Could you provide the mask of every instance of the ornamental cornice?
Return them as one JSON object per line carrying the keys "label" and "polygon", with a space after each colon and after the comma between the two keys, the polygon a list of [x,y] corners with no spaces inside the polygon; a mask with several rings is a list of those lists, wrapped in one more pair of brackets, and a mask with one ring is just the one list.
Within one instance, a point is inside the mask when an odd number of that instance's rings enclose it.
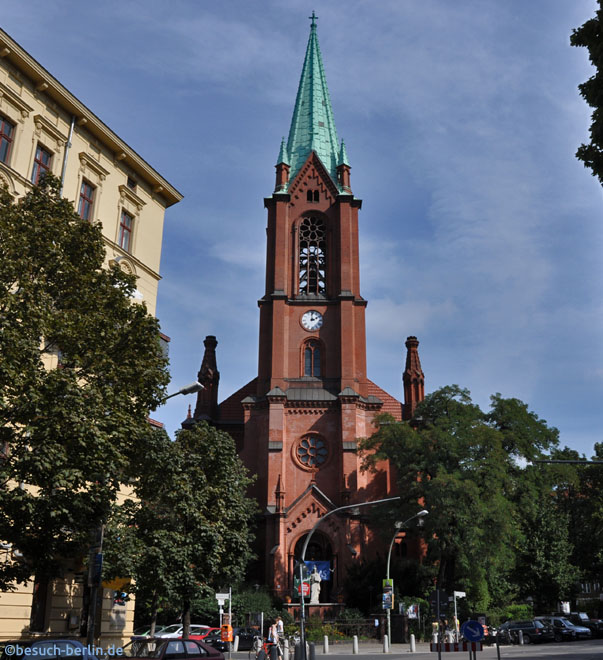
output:
{"label": "ornamental cornice", "polygon": [[106,177],[109,175],[109,171],[104,168],[91,156],[87,152],[83,151],[78,154],[78,155],[82,171],[85,171],[85,168],[89,168],[90,170],[94,172],[101,182],[105,181]]}
{"label": "ornamental cornice", "polygon": [[118,187],[122,204],[126,199],[130,202],[135,205],[139,213],[140,213],[145,203],[134,191],[127,186],[122,184]]}
{"label": "ornamental cornice", "polygon": [[62,147],[68,142],[68,137],[41,114],[36,114],[34,117],[35,130],[37,135],[40,136],[43,131],[55,141],[57,149]]}
{"label": "ornamental cornice", "polygon": [[20,96],[3,83],[0,81],[0,99],[4,98],[14,106],[21,114],[20,121],[28,117],[29,115],[34,109],[22,100]]}

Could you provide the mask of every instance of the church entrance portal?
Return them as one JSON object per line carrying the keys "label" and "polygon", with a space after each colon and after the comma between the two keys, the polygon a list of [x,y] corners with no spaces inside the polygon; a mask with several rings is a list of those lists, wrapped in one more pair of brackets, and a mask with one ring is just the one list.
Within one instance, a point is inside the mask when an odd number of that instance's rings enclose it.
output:
{"label": "church entrance portal", "polygon": [[[336,574],[336,557],[333,553],[331,544],[328,538],[320,532],[315,532],[312,537],[305,554],[305,560],[309,574],[315,564],[321,576],[321,587],[319,600],[321,603],[332,602],[331,596],[337,587],[334,584]],[[303,535],[297,542],[295,546],[294,556],[296,561],[300,558],[307,535]]]}

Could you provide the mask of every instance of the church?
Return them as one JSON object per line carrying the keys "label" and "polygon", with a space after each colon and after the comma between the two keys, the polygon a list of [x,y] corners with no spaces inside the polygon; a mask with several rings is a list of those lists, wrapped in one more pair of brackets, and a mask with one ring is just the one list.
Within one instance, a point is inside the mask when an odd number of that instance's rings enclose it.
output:
{"label": "church", "polygon": [[[322,516],[340,506],[395,496],[395,476],[386,461],[373,473],[362,471],[356,441],[374,433],[373,417],[386,412],[398,420],[411,419],[415,406],[424,398],[424,375],[420,366],[417,337],[408,337],[405,368],[402,375],[404,398],[403,404],[367,378],[365,316],[367,302],[360,294],[358,216],[362,203],[351,191],[351,169],[344,142],[339,142],[317,35],[316,17],[313,12],[309,38],[287,141],[280,144],[274,192],[263,201],[267,210],[266,289],[259,301],[259,353],[257,377],[218,404],[217,338],[208,335],[198,379],[206,386],[198,395],[195,409],[183,423],[184,428],[202,419],[233,435],[241,461],[257,478],[249,494],[258,501],[263,519],[258,531],[258,579],[282,600],[293,594],[295,565],[307,534]],[[371,528],[369,509],[358,509],[355,514],[329,517],[312,536],[305,559],[320,566],[322,579],[320,602],[334,602],[341,592],[350,563],[373,558],[381,543],[375,543],[375,530]]]}

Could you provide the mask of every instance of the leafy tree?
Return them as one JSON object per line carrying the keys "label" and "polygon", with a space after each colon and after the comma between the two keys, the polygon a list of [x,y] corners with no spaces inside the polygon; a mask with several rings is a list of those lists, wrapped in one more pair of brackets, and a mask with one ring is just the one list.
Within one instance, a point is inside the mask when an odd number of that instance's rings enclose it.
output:
{"label": "leafy tree", "polygon": [[595,16],[573,31],[570,40],[572,46],[588,48],[589,58],[596,69],[596,73],[587,81],[579,85],[580,94],[593,109],[590,132],[590,144],[582,144],[579,148],[576,155],[579,160],[583,161],[584,165],[592,170],[592,174],[603,184],[603,7],[602,0],[598,0],[599,9],[595,12]]}
{"label": "leafy tree", "polygon": [[13,580],[26,582],[33,573],[45,580],[61,573],[61,559],[80,555],[87,544],[89,530],[105,518],[124,478],[131,455],[148,430],[147,413],[161,400],[168,377],[161,347],[157,320],[148,314],[145,305],[132,302],[136,280],[116,267],[103,269],[104,245],[100,226],[81,220],[70,202],[60,197],[58,179],[49,176],[16,202],[6,189],[0,191],[0,426],[0,442],[5,454],[0,462],[0,537],[20,552],[23,558],[0,565],[0,587],[7,590]]}
{"label": "leafy tree", "polygon": [[[138,476],[134,488],[138,501],[127,501],[108,536],[107,549],[114,572],[127,571],[135,578],[136,589],[152,601],[151,609],[155,612],[160,603],[179,603],[187,635],[193,603],[197,600],[213,596],[216,590],[240,581],[251,554],[252,535],[250,525],[256,510],[255,502],[247,498],[245,493],[251,480],[236,453],[234,441],[230,435],[203,423],[178,432],[174,443],[163,433],[158,433],[139,455],[135,471]],[[133,539],[122,546],[119,540],[123,537]]]}
{"label": "leafy tree", "polygon": [[[493,395],[490,412],[485,413],[470,400],[469,391],[450,385],[430,394],[417,408],[414,420],[410,423],[397,423],[387,416],[380,419],[377,433],[360,444],[365,453],[365,466],[371,469],[379,460],[388,459],[395,465],[402,502],[401,516],[409,517],[416,512],[418,501],[431,513],[423,519],[428,562],[437,568],[437,585],[449,593],[463,585],[474,610],[483,612],[500,597],[509,598],[516,589],[507,583],[525,534],[518,506],[518,485],[523,483],[526,471],[522,465],[554,447],[558,442],[556,429],[551,429],[520,401]],[[536,479],[531,488],[535,498],[543,497],[543,487]]]}

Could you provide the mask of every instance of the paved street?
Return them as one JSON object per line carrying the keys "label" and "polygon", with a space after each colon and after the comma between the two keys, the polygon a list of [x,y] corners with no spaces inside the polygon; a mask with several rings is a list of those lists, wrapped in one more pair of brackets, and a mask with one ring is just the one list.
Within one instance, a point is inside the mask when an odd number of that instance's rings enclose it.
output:
{"label": "paved street", "polygon": [[[574,660],[603,660],[603,639],[587,641],[518,646],[500,646],[500,659],[543,660],[559,660],[563,659]],[[429,652],[429,645],[421,643],[416,645],[417,651],[411,654],[408,645],[393,644],[389,654],[385,655],[380,645],[373,643],[360,643],[359,648],[359,655],[352,655],[352,644],[330,644],[329,656],[336,656],[338,660],[382,660],[386,657],[396,660],[402,658],[438,658],[437,653]],[[498,660],[496,647],[485,647],[482,652],[477,652],[477,660]],[[468,658],[469,652],[447,653],[442,652],[442,659]],[[233,660],[248,660],[248,652],[232,653]],[[326,660],[321,644],[316,644],[316,654]]]}

